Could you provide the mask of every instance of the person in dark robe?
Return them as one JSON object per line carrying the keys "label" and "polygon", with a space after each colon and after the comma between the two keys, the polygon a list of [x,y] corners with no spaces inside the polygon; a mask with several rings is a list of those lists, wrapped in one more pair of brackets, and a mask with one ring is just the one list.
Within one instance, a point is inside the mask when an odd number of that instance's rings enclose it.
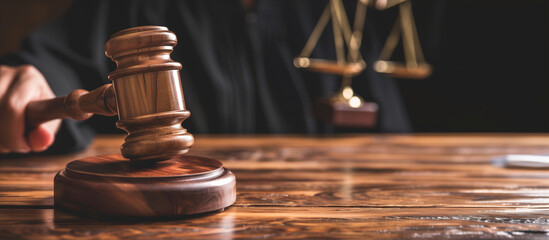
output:
{"label": "person in dark robe", "polygon": [[[182,63],[181,78],[187,107],[193,115],[182,124],[193,133],[240,134],[257,133],[284,133],[315,134],[364,131],[387,132],[409,132],[411,127],[398,90],[393,79],[375,72],[369,67],[353,80],[353,89],[366,100],[378,103],[380,107],[379,122],[375,129],[353,129],[334,127],[315,119],[311,113],[314,102],[318,97],[331,95],[339,88],[340,76],[314,73],[294,68],[292,60],[302,49],[327,2],[314,0],[280,0],[254,1],[245,5],[241,0],[198,1],[118,1],[93,1],[76,1],[63,17],[39,28],[29,35],[18,52],[0,59],[0,80],[0,112],[9,113],[0,115],[0,152],[18,152],[41,151],[47,148],[52,152],[64,152],[81,149],[92,140],[92,128],[102,133],[117,131],[114,124],[117,118],[95,117],[85,123],[65,119],[60,123],[53,122],[30,131],[25,139],[24,108],[29,101],[65,95],[75,89],[82,88],[90,90],[109,82],[106,76],[116,67],[104,54],[103,46],[111,34],[126,28],[145,25],[165,25],[178,36],[178,43],[171,58]],[[361,51],[367,62],[376,61],[385,38],[376,22],[381,14],[367,14]],[[329,27],[313,52],[311,57],[336,59],[332,34]],[[355,1],[347,1],[348,13],[352,18]],[[15,101],[6,100],[23,95],[27,96]],[[43,89],[35,91],[27,89],[34,87]],[[17,94],[18,90],[27,94]]]}

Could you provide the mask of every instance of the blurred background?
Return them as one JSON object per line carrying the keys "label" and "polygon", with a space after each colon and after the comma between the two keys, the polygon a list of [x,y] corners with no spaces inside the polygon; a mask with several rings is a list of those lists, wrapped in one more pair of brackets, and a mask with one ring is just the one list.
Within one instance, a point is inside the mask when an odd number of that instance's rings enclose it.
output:
{"label": "blurred background", "polygon": [[[415,132],[549,132],[549,108],[548,43],[549,5],[547,0],[524,0],[520,1],[500,0],[413,0],[412,4],[420,39],[427,61],[433,65],[434,72],[429,78],[422,80],[413,80],[401,79],[397,81]],[[0,57],[16,50],[27,33],[33,29],[63,14],[71,4],[72,0],[52,0],[46,1],[34,0],[0,1]],[[371,14],[381,15],[388,20],[379,23],[380,29],[384,29],[388,35],[397,12],[395,8],[380,12],[370,8],[367,15],[366,22]],[[366,59],[369,64],[376,60]]]}

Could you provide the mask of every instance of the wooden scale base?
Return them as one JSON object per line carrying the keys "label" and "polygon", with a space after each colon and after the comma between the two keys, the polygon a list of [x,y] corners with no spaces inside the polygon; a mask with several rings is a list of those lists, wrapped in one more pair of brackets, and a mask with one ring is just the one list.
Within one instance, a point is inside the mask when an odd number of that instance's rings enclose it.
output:
{"label": "wooden scale base", "polygon": [[54,197],[55,207],[94,216],[133,217],[162,217],[179,216],[209,212],[223,209],[233,204],[236,198],[235,176],[228,170],[219,161],[207,158],[187,155],[179,155],[169,160],[143,165],[137,165],[124,158],[119,154],[96,156],[73,161],[67,164],[65,169],[56,175],[54,181]]}
{"label": "wooden scale base", "polygon": [[373,128],[377,123],[378,104],[371,102],[363,102],[362,106],[356,108],[350,107],[346,102],[334,102],[329,99],[331,98],[321,98],[316,101],[314,108],[314,113],[316,117],[324,121],[338,126],[353,127],[362,127]]}

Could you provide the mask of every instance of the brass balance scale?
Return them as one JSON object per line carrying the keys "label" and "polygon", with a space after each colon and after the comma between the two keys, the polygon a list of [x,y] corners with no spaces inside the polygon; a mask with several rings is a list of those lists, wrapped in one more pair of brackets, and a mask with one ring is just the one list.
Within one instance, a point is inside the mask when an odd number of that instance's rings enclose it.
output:
{"label": "brass balance scale", "polygon": [[[425,61],[420,44],[410,2],[409,0],[358,0],[357,3],[354,22],[351,29],[342,0],[330,0],[317,23],[299,56],[294,59],[294,66],[320,73],[342,75],[342,82],[338,91],[332,96],[328,98],[321,98],[316,102],[314,110],[316,117],[337,126],[373,128],[377,123],[378,104],[372,102],[368,102],[354,92],[351,86],[352,78],[362,73],[366,67],[366,63],[360,52],[367,7],[370,5],[382,10],[397,6],[399,7],[399,14],[382,50],[378,61],[374,62],[374,71],[398,78],[421,79],[428,77],[432,71],[431,66]],[[331,19],[336,53],[336,61],[309,57],[316,46],[320,37]],[[400,35],[402,38],[402,44],[404,51],[405,63],[389,61],[398,43]]]}

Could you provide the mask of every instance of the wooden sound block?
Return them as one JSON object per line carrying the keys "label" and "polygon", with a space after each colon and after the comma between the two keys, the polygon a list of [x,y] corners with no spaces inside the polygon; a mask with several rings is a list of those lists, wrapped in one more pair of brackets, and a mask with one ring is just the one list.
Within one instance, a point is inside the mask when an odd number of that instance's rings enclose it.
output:
{"label": "wooden sound block", "polygon": [[314,112],[316,117],[324,121],[337,126],[356,127],[371,128],[375,127],[377,123],[378,104],[371,102],[363,102],[362,107],[354,108],[345,102],[331,101],[330,98],[321,98],[316,101]]}
{"label": "wooden sound block", "polygon": [[112,154],[85,158],[68,163],[65,169],[56,175],[54,181],[54,197],[55,207],[94,216],[135,217],[161,217],[178,216],[210,212],[223,209],[233,204],[236,199],[236,177],[218,161],[213,159],[186,155],[180,155],[165,161],[153,163],[147,165],[132,163],[118,154]]}

